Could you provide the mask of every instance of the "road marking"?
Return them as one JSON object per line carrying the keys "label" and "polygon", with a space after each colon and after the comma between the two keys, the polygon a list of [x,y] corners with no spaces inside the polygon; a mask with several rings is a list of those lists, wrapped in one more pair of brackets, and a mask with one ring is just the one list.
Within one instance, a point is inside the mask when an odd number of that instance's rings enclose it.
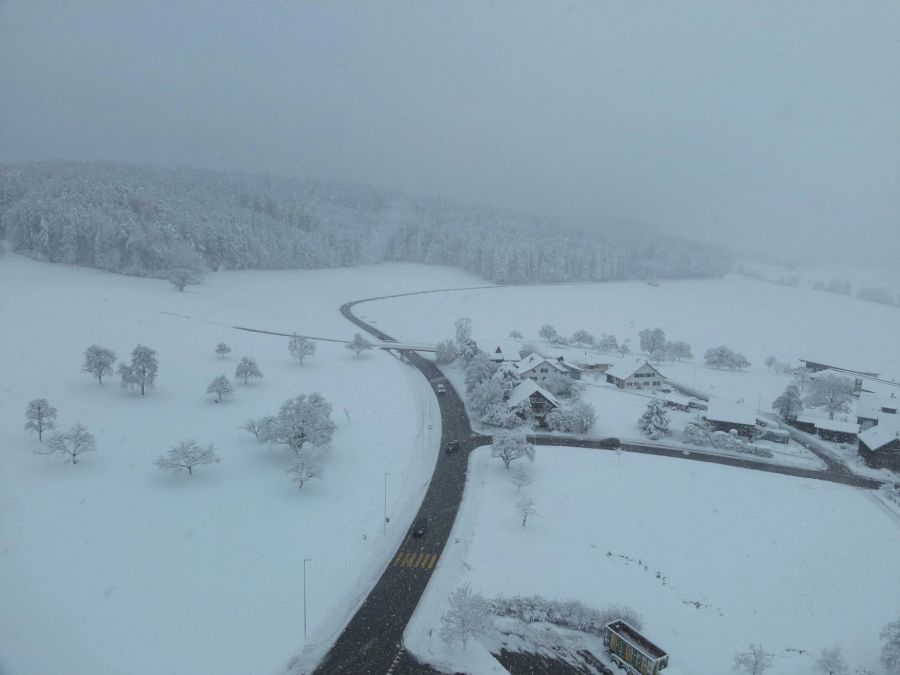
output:
{"label": "road marking", "polygon": [[386,675],[391,675],[398,664],[405,650],[404,648],[401,648],[396,655],[393,660],[388,670],[387,671]]}
{"label": "road marking", "polygon": [[397,556],[394,561],[393,565],[398,565],[405,554],[402,550]]}
{"label": "road marking", "polygon": [[398,567],[417,568],[431,570],[433,569],[438,559],[438,554],[424,552],[410,551],[400,551],[394,559],[391,564]]}
{"label": "road marking", "polygon": [[423,558],[427,558],[427,554],[421,553],[420,553],[416,559],[414,565],[412,566],[418,567],[420,566],[423,560]]}
{"label": "road marking", "polygon": [[438,557],[436,554],[432,554],[429,562],[427,566],[428,571],[429,570],[433,569]]}

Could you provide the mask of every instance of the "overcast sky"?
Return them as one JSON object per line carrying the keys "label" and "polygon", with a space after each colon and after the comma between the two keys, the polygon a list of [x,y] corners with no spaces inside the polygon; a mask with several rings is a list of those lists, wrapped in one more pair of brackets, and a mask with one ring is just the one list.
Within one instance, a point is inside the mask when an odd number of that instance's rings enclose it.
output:
{"label": "overcast sky", "polygon": [[767,250],[783,249],[834,257],[844,253],[896,265],[900,254],[900,2],[896,0],[649,1],[411,0],[270,0],[257,2],[134,0],[0,0],[0,161],[49,158],[108,159],[187,164],[362,182],[554,214],[653,224],[664,230]]}

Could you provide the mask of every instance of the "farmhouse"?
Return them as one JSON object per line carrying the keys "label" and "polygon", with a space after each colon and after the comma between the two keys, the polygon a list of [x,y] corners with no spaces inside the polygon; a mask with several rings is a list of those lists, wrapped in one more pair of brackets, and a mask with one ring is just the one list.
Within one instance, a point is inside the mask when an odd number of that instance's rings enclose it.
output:
{"label": "farmhouse", "polygon": [[656,675],[668,665],[668,655],[661,649],[626,622],[622,620],[607,623],[604,629],[603,639],[611,654],[630,666],[629,671],[641,675]]}
{"label": "farmhouse", "polygon": [[900,425],[879,425],[864,431],[859,434],[858,452],[868,466],[875,468],[886,468],[896,471],[900,471]]}
{"label": "farmhouse", "polygon": [[633,364],[615,364],[606,371],[607,382],[611,383],[620,389],[633,388],[642,388],[661,387],[667,379],[655,368],[646,361],[637,367]]}
{"label": "farmhouse", "polygon": [[756,421],[757,411],[753,406],[742,403],[737,403],[719,398],[711,398],[708,404],[708,408],[705,414],[705,419],[715,430],[729,432],[733,429],[741,436],[752,437],[757,430]]}
{"label": "farmhouse", "polygon": [[564,361],[562,357],[554,358],[545,357],[538,354],[532,354],[518,362],[517,367],[519,375],[522,379],[531,379],[537,382],[544,382],[554,373],[564,375],[576,379],[581,379],[582,369]]}
{"label": "farmhouse", "polygon": [[536,418],[541,419],[550,411],[560,406],[558,399],[550,392],[541,387],[533,379],[526,379],[521,382],[511,391],[509,399],[507,403],[509,409],[513,409],[517,407],[526,400],[530,400],[532,409]]}
{"label": "farmhouse", "polygon": [[824,440],[845,443],[851,443],[855,441],[860,428],[859,422],[836,419],[834,420],[811,413],[803,413],[798,416],[793,425],[797,429],[810,434],[816,434]]}

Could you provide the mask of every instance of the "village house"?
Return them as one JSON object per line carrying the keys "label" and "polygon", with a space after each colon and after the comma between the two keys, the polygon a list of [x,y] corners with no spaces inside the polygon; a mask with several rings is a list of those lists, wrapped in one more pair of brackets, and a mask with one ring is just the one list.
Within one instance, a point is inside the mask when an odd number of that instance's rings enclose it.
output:
{"label": "village house", "polygon": [[900,425],[888,424],[883,424],[867,429],[859,434],[858,452],[868,466],[875,468],[886,468],[896,471],[900,471]]}
{"label": "village house", "polygon": [[488,355],[491,360],[498,363],[507,362],[515,362],[519,360],[518,350],[512,346],[498,344]]}
{"label": "village house", "polygon": [[665,384],[666,378],[654,367],[645,361],[641,365],[629,364],[615,364],[606,371],[607,382],[611,383],[620,389],[645,388],[659,388]]}
{"label": "village house", "polygon": [[734,402],[719,398],[711,398],[708,404],[708,408],[704,416],[706,420],[715,430],[727,432],[734,430],[741,436],[751,438],[757,433],[757,411],[755,407],[747,404]]}
{"label": "village house", "polygon": [[533,379],[523,379],[511,392],[507,404],[510,410],[515,409],[526,400],[530,401],[532,410],[536,419],[543,420],[544,416],[551,411],[560,407],[560,402],[552,393],[541,387]]}
{"label": "village house", "polygon": [[799,415],[792,425],[804,433],[815,434],[824,440],[842,443],[851,443],[855,442],[860,429],[859,423],[851,420],[833,419],[807,412]]}
{"label": "village house", "polygon": [[554,373],[567,376],[573,379],[581,379],[582,369],[564,361],[563,357],[551,358],[545,357],[535,353],[518,362],[517,367],[519,376],[523,379],[530,379],[536,382],[544,382]]}
{"label": "village house", "polygon": [[656,675],[668,665],[668,657],[666,653],[629,624],[621,619],[608,623],[604,628],[603,637],[604,643],[617,661],[627,664],[630,672],[640,675]]}

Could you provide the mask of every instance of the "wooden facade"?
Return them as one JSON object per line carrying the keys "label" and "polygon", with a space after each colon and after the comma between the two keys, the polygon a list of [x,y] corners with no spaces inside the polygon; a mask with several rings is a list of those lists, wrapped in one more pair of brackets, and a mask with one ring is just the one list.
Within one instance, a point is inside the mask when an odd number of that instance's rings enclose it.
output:
{"label": "wooden facade", "polygon": [[[884,468],[900,472],[900,436],[896,436],[886,442],[881,439],[873,441],[868,431],[860,435],[858,452],[868,466],[879,469]],[[877,427],[870,430],[875,431]]]}
{"label": "wooden facade", "polygon": [[633,675],[658,675],[660,671],[668,665],[668,655],[629,624],[621,619],[610,623],[605,626],[603,638],[606,646],[617,661],[623,663]]}

